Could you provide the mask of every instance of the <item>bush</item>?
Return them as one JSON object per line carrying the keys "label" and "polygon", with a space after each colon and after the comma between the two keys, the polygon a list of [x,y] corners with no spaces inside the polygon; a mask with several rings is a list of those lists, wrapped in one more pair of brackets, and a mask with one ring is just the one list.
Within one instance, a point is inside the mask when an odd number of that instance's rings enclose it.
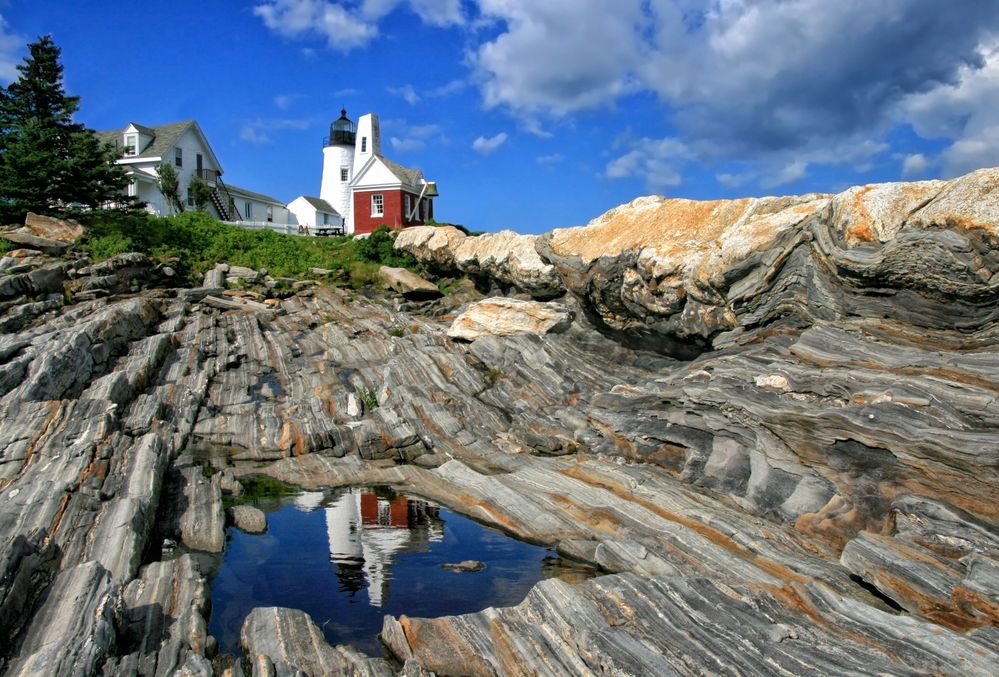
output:
{"label": "bush", "polygon": [[85,248],[93,259],[101,260],[125,251],[138,251],[170,263],[190,282],[197,285],[205,272],[220,262],[260,269],[265,267],[274,276],[299,278],[312,277],[309,269],[315,267],[344,272],[351,287],[358,288],[378,282],[377,270],[382,264],[417,269],[416,260],[407,253],[392,250],[392,237],[387,228],[380,228],[367,239],[298,237],[265,230],[249,230],[221,223],[204,212],[188,212],[168,217],[157,217],[147,214],[96,211],[82,214],[80,220],[86,228]]}

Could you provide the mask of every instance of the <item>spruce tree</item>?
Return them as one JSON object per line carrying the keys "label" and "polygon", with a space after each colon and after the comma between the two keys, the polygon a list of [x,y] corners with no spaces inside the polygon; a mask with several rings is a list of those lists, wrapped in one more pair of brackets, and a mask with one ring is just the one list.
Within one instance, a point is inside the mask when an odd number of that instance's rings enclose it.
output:
{"label": "spruce tree", "polygon": [[101,144],[93,132],[72,119],[79,106],[79,98],[66,95],[63,85],[63,68],[59,61],[61,51],[47,35],[28,46],[31,55],[17,68],[21,76],[6,88],[0,88],[0,219],[7,223],[21,220],[26,212],[55,213],[77,204],[96,209],[109,203],[128,203],[123,193],[128,181],[123,168],[115,164],[116,153],[110,146]]}

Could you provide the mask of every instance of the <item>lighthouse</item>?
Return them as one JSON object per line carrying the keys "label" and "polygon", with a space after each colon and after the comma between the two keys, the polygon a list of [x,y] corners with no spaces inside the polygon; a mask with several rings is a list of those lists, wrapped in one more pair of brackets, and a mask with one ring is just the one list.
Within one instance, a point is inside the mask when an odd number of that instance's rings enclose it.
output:
{"label": "lighthouse", "polygon": [[346,217],[350,214],[351,200],[350,182],[353,177],[355,154],[355,146],[356,132],[354,124],[347,116],[346,110],[342,108],[340,117],[330,125],[330,133],[325,142],[323,150],[324,159],[320,193],[320,198],[330,204],[341,216]]}

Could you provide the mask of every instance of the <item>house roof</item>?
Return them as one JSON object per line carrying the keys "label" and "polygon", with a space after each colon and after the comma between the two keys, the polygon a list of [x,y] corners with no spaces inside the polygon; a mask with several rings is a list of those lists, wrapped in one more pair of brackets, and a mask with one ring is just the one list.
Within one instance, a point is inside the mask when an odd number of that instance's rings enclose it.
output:
{"label": "house roof", "polygon": [[139,123],[130,122],[130,126],[134,127],[140,134],[151,136],[155,136],[156,133],[154,129],[149,127],[138,124]]}
{"label": "house roof", "polygon": [[[152,136],[152,141],[145,147],[140,149],[136,156],[129,156],[129,159],[137,159],[163,157],[176,142],[181,135],[189,128],[197,125],[193,119],[184,121],[151,127],[144,127],[133,123],[129,123],[145,135]],[[123,129],[97,132],[98,138],[103,142],[107,142],[118,148],[123,148]]]}
{"label": "house roof", "polygon": [[423,178],[423,174],[420,170],[408,168],[378,154],[378,157],[394,175],[403,182],[413,186],[417,186]]}
{"label": "house roof", "polygon": [[300,196],[317,210],[333,214],[339,215],[336,209],[331,206],[328,202],[318,197],[306,196]]}
{"label": "house roof", "polygon": [[236,186],[227,183],[226,186],[230,193],[240,197],[252,199],[261,202],[267,202],[275,205],[285,207],[284,203],[272,197]]}

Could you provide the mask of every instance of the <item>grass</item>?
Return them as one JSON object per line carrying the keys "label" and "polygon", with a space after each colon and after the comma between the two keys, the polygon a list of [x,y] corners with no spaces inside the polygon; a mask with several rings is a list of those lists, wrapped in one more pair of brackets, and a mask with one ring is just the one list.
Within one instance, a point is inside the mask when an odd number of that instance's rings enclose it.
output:
{"label": "grass", "polygon": [[492,367],[487,370],[485,374],[485,378],[487,382],[490,387],[494,386],[498,381],[498,380],[504,376],[502,369],[498,367]]}
{"label": "grass", "polygon": [[224,497],[223,502],[224,507],[228,508],[236,505],[251,504],[268,499],[275,499],[298,494],[302,490],[266,476],[251,476],[239,480],[243,488],[241,496]]}
{"label": "grass", "polygon": [[402,327],[392,327],[388,329],[388,334],[393,337],[402,337],[405,333],[405,329]]}
{"label": "grass", "polygon": [[144,253],[173,266],[184,280],[192,284],[199,284],[205,272],[221,262],[258,269],[265,268],[274,277],[312,278],[309,268],[323,268],[332,271],[331,277],[343,280],[354,289],[377,283],[377,270],[382,264],[419,270],[416,260],[410,254],[392,249],[393,235],[384,225],[362,241],[347,237],[325,238],[286,235],[267,230],[249,230],[221,223],[204,212],[189,212],[169,217],[113,212],[92,212],[81,215],[80,220],[86,228],[84,248],[93,259],[99,261],[124,252],[135,251]]}
{"label": "grass", "polygon": [[366,412],[372,411],[378,407],[377,395],[374,390],[361,386],[354,391],[362,404]]}

